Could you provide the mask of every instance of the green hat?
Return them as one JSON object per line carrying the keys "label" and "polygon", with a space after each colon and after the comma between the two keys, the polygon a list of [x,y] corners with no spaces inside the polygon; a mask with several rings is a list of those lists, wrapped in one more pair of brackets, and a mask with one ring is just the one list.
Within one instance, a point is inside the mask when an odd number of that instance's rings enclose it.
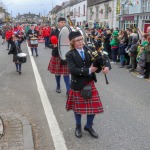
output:
{"label": "green hat", "polygon": [[112,36],[118,36],[118,31],[114,31],[112,34]]}

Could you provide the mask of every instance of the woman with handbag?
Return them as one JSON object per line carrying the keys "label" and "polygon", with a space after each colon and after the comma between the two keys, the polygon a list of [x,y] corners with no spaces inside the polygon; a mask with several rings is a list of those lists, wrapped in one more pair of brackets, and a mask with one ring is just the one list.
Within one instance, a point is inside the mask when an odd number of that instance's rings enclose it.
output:
{"label": "woman with handbag", "polygon": [[[103,109],[98,92],[94,84],[94,80],[96,83],[96,77],[95,72],[99,69],[95,67],[93,67],[90,54],[86,51],[88,51],[86,47],[84,47],[83,42],[83,38],[80,32],[76,31],[78,32],[70,32],[69,37],[71,47],[71,51],[67,52],[66,57],[67,62],[71,75],[71,83],[70,90],[66,104],[66,111],[73,110],[74,112],[76,124],[75,135],[78,139],[82,137],[81,122],[81,118],[83,114],[87,114],[87,122],[84,128],[84,130],[88,132],[92,137],[97,138],[98,138],[98,134],[93,130],[92,126],[95,115],[103,112]],[[106,66],[103,70],[103,74],[108,72],[108,68]]]}

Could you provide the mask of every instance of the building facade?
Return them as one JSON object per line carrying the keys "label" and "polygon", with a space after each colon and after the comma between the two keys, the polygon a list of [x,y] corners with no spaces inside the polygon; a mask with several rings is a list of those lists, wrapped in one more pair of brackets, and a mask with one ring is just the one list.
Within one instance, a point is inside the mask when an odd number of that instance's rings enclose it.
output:
{"label": "building facade", "polygon": [[75,25],[81,26],[85,24],[87,20],[87,0],[77,0],[73,2],[70,4],[70,15],[71,19]]}
{"label": "building facade", "polygon": [[137,28],[137,27],[141,29],[146,32],[148,26],[150,26],[150,0],[122,0],[121,3],[121,9],[122,7],[120,18],[120,28],[121,28],[125,29],[130,27]]}
{"label": "building facade", "polygon": [[88,0],[88,18],[89,26],[92,27],[94,23],[98,23],[100,27],[105,27],[103,26],[111,28],[113,27],[113,15],[114,17],[113,11],[114,13],[113,1],[111,0]]}

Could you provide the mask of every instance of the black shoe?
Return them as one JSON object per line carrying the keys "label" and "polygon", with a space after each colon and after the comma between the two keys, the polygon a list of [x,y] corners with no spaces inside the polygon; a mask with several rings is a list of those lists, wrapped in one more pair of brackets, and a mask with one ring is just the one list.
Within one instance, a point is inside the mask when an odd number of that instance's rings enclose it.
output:
{"label": "black shoe", "polygon": [[19,71],[20,76],[21,75],[21,71]]}
{"label": "black shoe", "polygon": [[94,131],[92,127],[91,128],[87,128],[85,125],[84,130],[87,131],[92,137],[97,138],[98,138],[98,134]]}
{"label": "black shoe", "polygon": [[130,70],[129,68],[129,72],[134,72],[135,70],[131,68]]}
{"label": "black shoe", "polygon": [[150,77],[144,76],[145,79],[148,79]]}
{"label": "black shoe", "polygon": [[75,135],[77,138],[81,138],[82,136],[81,126],[77,126],[75,130]]}
{"label": "black shoe", "polygon": [[128,64],[127,69],[129,69],[133,66],[129,65]]}
{"label": "black shoe", "polygon": [[59,93],[61,93],[61,89],[57,89],[56,87],[56,92]]}
{"label": "black shoe", "polygon": [[38,54],[36,54],[36,57],[38,57]]}
{"label": "black shoe", "polygon": [[5,50],[10,50],[8,48]]}

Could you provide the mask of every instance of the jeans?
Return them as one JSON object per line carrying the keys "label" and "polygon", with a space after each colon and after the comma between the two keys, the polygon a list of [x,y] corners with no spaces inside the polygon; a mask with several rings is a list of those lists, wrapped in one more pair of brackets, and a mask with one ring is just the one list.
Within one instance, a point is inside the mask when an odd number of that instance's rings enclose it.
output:
{"label": "jeans", "polygon": [[49,35],[48,37],[44,37],[45,43],[45,47],[48,47],[49,45]]}
{"label": "jeans", "polygon": [[125,56],[124,55],[120,55],[120,62],[121,66],[123,66],[125,61]]}
{"label": "jeans", "polygon": [[112,48],[111,53],[112,57],[112,61],[116,62],[117,61],[118,49],[119,48]]}

